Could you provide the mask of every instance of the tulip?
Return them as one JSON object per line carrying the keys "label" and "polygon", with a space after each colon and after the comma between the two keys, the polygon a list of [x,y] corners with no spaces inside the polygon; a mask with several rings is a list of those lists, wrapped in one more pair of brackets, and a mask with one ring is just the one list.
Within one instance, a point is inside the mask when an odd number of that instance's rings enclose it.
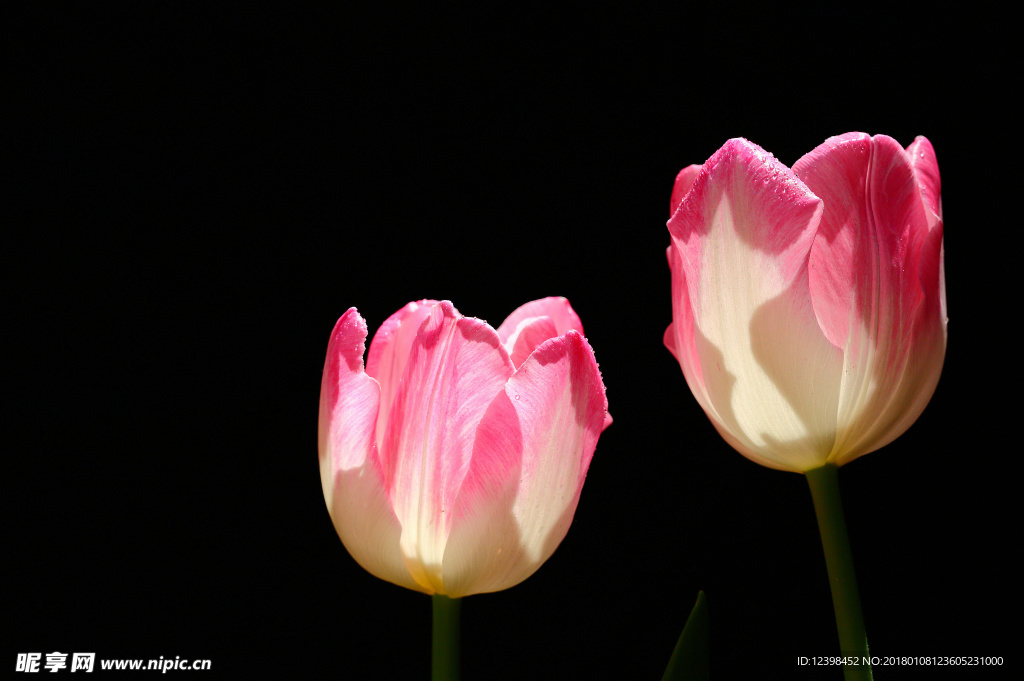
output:
{"label": "tulip", "polygon": [[851,133],[829,139],[788,169],[761,148],[741,138],[729,141],[702,166],[690,166],[679,173],[672,196],[668,257],[672,274],[673,321],[663,339],[680,363],[690,390],[723,438],[744,456],[771,468],[804,472],[830,464],[838,467],[895,439],[917,419],[935,390],[945,355],[946,323],[939,172],[931,144],[920,136],[905,150],[890,137]]}
{"label": "tulip", "polygon": [[[671,200],[669,263],[672,272],[673,318],[664,342],[680,363],[690,389],[722,437],[741,454],[765,466],[805,473],[816,511],[831,587],[843,659],[863,660],[869,652],[837,477],[839,466],[890,443],[917,419],[935,390],[945,355],[946,323],[939,172],[931,144],[921,136],[905,150],[890,137],[851,133],[827,140],[788,169],[761,148],[742,139],[730,140],[701,167],[689,166],[678,174]],[[871,679],[870,665],[844,665],[846,681]]]}
{"label": "tulip", "polygon": [[386,320],[373,337],[364,369],[363,358],[368,326],[353,307],[338,320],[331,335],[323,374],[319,419],[319,457],[324,496],[336,530],[353,559],[375,576],[416,591],[453,598],[508,588],[527,578],[552,554],[569,529],[599,435],[609,422],[603,382],[591,347],[583,337],[581,322],[565,298],[547,298],[522,305],[495,330],[484,321],[460,315],[450,302],[426,300],[410,303]]}

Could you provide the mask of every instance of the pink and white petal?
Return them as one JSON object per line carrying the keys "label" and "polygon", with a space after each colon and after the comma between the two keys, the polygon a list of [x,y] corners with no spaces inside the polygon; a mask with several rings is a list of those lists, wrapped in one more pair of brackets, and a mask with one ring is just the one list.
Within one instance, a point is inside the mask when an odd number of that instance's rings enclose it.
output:
{"label": "pink and white petal", "polygon": [[537,347],[547,340],[559,335],[554,322],[549,316],[526,318],[520,321],[516,328],[505,343],[505,347],[509,354],[514,366],[518,368],[533,351]]}
{"label": "pink and white petal", "polygon": [[580,319],[565,297],[549,297],[529,302],[521,306],[509,315],[497,329],[498,335],[503,344],[507,343],[522,321],[534,317],[549,317],[554,324],[557,336],[563,335],[570,330],[576,330],[582,335],[583,329]]}
{"label": "pink and white petal", "polygon": [[322,380],[319,419],[318,445],[322,484],[326,503],[334,525],[345,547],[360,565],[375,576],[411,589],[419,589],[405,566],[399,544],[401,527],[390,506],[376,452],[374,429],[379,403],[378,384],[364,373],[362,360],[367,332],[365,322],[354,308],[350,308],[338,321],[331,335]]}
{"label": "pink and white petal", "polygon": [[904,432],[917,418],[930,400],[937,385],[944,361],[947,339],[947,314],[944,269],[943,226],[942,222],[939,169],[934,151],[926,138],[919,136],[907,151],[919,183],[928,218],[928,230],[926,236],[917,232],[914,246],[920,239],[920,247],[907,259],[909,271],[915,273],[924,299],[913,325],[910,355],[894,401],[901,406],[902,418],[887,430],[883,430],[869,451],[879,448]]}
{"label": "pink and white petal", "polygon": [[864,454],[872,452],[888,444],[909,429],[925,409],[936,389],[944,362],[945,350],[945,324],[941,329],[930,335],[922,335],[907,359],[901,375],[887,384],[892,386],[890,396],[871,404],[872,409],[865,409],[862,413],[863,423],[858,423],[860,439],[849,446],[837,450],[833,461],[840,466]]}
{"label": "pink and white petal", "polygon": [[486,410],[514,371],[512,365],[494,330],[480,320],[460,317],[449,302],[443,301],[431,307],[416,336],[397,392],[381,452],[382,466],[391,501],[402,527],[401,546],[409,570],[418,584],[430,593],[444,593],[441,568],[456,497],[469,468],[477,427]]}
{"label": "pink and white petal", "polygon": [[670,200],[670,216],[674,213],[692,186],[694,181],[703,166],[694,164],[684,168],[677,174]]}
{"label": "pink and white petal", "polygon": [[925,299],[912,323],[910,347],[901,375],[888,380],[890,395],[873,410],[864,411],[866,418],[874,418],[874,422],[864,423],[864,434],[856,444],[838,452],[836,463],[842,465],[862,454],[877,450],[895,439],[909,428],[925,409],[937,386],[944,362],[947,334],[943,264],[942,231],[940,222],[939,228],[931,230],[925,240],[915,266]]}
{"label": "pink and white petal", "polygon": [[869,451],[894,414],[890,414],[913,346],[915,321],[926,301],[918,276],[918,264],[929,230],[929,221],[911,159],[895,140],[882,135],[872,138],[859,132],[829,139],[795,165],[799,176],[825,201],[825,209],[810,259],[810,288],[814,311],[827,337],[845,352],[840,395],[836,443],[830,459],[844,462]]}
{"label": "pink and white petal", "polygon": [[522,473],[514,511],[527,557],[539,564],[548,558],[568,531],[597,442],[605,423],[607,403],[605,389],[593,350],[581,334],[570,331],[563,336],[549,340],[536,351],[508,382],[505,390],[518,414],[523,444]]}
{"label": "pink and white petal", "polygon": [[[794,166],[794,172],[818,192],[825,202],[818,240],[812,251],[810,264],[811,292],[815,298],[814,306],[823,330],[833,344],[846,349],[857,314],[863,316],[873,311],[866,300],[872,292],[870,257],[877,252],[865,185],[870,168],[872,141],[865,133],[848,133],[841,136],[833,137],[800,159]],[[878,255],[875,260],[885,260],[885,255]]]}
{"label": "pink and white petal", "polygon": [[731,434],[712,403],[703,381],[701,363],[697,350],[694,333],[695,327],[687,293],[680,258],[672,245],[667,250],[672,278],[673,304],[673,321],[667,328],[663,339],[666,346],[679,362],[689,389],[716,429],[729,445],[749,458],[769,467],[776,468],[781,467],[773,461],[765,459]]}
{"label": "pink and white petal", "polygon": [[381,447],[399,382],[403,374],[413,342],[423,320],[437,302],[433,300],[422,300],[409,303],[393,314],[379,327],[372,340],[367,358],[366,373],[377,381],[381,388],[381,405],[376,426],[378,450]]}
{"label": "pink and white petal", "polygon": [[712,412],[708,412],[721,432],[731,433],[733,447],[759,463],[786,470],[803,471],[823,464],[833,445],[842,354],[821,332],[810,303],[807,282],[807,262],[822,210],[822,202],[787,168],[755,144],[739,139],[728,142],[707,162],[668,225],[681,266],[682,280],[694,323],[691,338]]}
{"label": "pink and white petal", "polygon": [[[592,349],[581,335],[574,331],[548,341],[536,350],[508,382],[504,392],[518,419],[521,442],[518,485],[510,507],[508,494],[459,496],[458,542],[453,539],[445,556],[445,585],[455,593],[471,593],[513,586],[531,575],[553,553],[569,529],[605,417],[604,388]],[[508,550],[508,530],[502,533],[489,531],[486,523],[471,520],[482,515],[508,529],[511,515],[517,540],[513,555],[502,558],[505,564],[501,571],[476,575],[465,566],[481,561],[480,556],[505,555]],[[515,456],[505,460],[505,470],[515,465]]]}
{"label": "pink and white petal", "polygon": [[670,268],[672,285],[673,321],[666,330],[663,340],[665,345],[680,363],[687,384],[702,409],[713,419],[717,418],[704,384],[700,361],[694,340],[694,321],[680,256],[674,245],[668,247],[666,253]]}
{"label": "pink and white petal", "polygon": [[518,582],[523,556],[518,528],[513,511],[521,476],[523,450],[522,435],[518,415],[511,399],[503,389],[495,398],[478,426],[469,470],[460,489],[453,514],[452,527],[445,550],[443,568],[444,592],[452,598],[501,590]]}

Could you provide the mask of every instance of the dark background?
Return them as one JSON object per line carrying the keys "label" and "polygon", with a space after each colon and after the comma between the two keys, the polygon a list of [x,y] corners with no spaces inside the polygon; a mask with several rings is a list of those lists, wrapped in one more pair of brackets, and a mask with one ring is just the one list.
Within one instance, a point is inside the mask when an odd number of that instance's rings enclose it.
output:
{"label": "dark background", "polygon": [[[769,3],[758,10],[680,8],[672,14],[633,9],[529,13],[520,6],[350,9],[188,8],[52,4],[7,24],[9,207],[4,253],[7,416],[4,615],[8,622],[3,663],[12,669],[16,652],[96,652],[99,658],[208,658],[215,676],[363,679],[427,678],[430,599],[369,576],[344,551],[324,507],[315,450],[320,377],[330,328],[348,306],[357,306],[372,330],[410,299],[445,298],[495,326],[520,303],[552,294],[570,298],[600,361],[615,422],[600,439],[573,526],[559,550],[534,576],[510,591],[471,597],[463,604],[464,679],[659,678],[699,589],[709,597],[713,677],[840,678],[840,671],[797,667],[796,657],[839,654],[828,584],[809,493],[803,477],[762,468],[729,449],[701,412],[661,337],[671,318],[665,224],[673,178],[681,166],[702,162],[730,137],[747,136],[789,165],[830,136],[853,130],[889,134],[906,146],[920,133],[932,140],[942,171],[949,323],[947,362],[936,394],[918,423],[892,445],[843,467],[840,477],[873,655],[1004,656],[1004,668],[928,670],[930,678],[1007,678],[1020,661],[1006,619],[1019,612],[1018,444],[1008,437],[1019,421],[1018,363],[1006,338],[1019,307],[1019,286],[1003,284],[1019,220],[1012,166],[1009,54],[996,17],[936,14],[933,5],[906,16],[840,7],[799,12]],[[876,668],[876,678],[912,678],[913,670]]]}

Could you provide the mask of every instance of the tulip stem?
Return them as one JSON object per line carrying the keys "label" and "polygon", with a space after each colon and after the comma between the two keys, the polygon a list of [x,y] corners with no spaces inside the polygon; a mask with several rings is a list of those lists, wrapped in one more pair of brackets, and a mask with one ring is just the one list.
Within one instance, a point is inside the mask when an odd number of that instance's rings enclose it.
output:
{"label": "tulip stem", "polygon": [[460,599],[453,599],[443,595],[437,594],[432,596],[432,611],[433,615],[432,634],[432,664],[431,681],[458,681],[460,677]]}
{"label": "tulip stem", "polygon": [[844,664],[844,677],[846,681],[872,680],[872,672],[868,660],[868,646],[850,545],[843,511],[838,482],[838,467],[832,464],[827,465],[806,472],[818,521],[826,561],[837,625],[842,656],[851,658],[856,664]]}

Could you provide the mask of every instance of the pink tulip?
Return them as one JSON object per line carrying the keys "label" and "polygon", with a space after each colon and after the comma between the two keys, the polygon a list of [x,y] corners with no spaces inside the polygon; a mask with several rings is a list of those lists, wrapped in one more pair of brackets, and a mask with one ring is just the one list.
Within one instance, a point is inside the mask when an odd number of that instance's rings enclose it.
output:
{"label": "pink tulip", "polygon": [[931,144],[920,136],[905,150],[890,137],[851,133],[830,139],[798,161],[791,171],[763,149],[743,139],[730,140],[701,167],[692,165],[678,173],[671,201],[669,261],[672,273],[673,320],[663,339],[680,363],[691,392],[725,440],[746,457],[772,468],[804,472],[830,463],[838,466],[893,441],[917,419],[935,390],[945,355],[946,321],[939,170]]}
{"label": "pink tulip", "polygon": [[527,578],[550,556],[568,532],[599,435],[609,422],[605,390],[591,347],[583,337],[581,322],[565,298],[547,298],[522,305],[496,330],[483,321],[461,316],[450,303],[427,300],[410,303],[387,319],[373,337],[364,372],[363,361],[367,326],[354,307],[338,320],[329,343],[322,384],[319,423],[319,457],[325,500],[338,534],[355,561],[377,577],[420,592],[458,597],[508,588]]}

